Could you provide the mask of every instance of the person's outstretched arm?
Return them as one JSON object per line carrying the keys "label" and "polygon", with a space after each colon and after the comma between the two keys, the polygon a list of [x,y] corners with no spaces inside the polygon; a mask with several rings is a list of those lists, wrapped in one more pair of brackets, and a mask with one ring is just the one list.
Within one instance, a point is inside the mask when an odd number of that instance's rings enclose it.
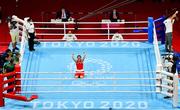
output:
{"label": "person's outstretched arm", "polygon": [[176,17],[179,12],[177,10],[170,18],[172,23],[173,21],[174,23],[174,18],[176,18]]}
{"label": "person's outstretched arm", "polygon": [[82,61],[84,61],[86,57],[86,53],[84,51],[83,53],[84,55]]}
{"label": "person's outstretched arm", "polygon": [[74,59],[74,54],[72,54],[72,58],[75,63],[76,61],[75,57]]}

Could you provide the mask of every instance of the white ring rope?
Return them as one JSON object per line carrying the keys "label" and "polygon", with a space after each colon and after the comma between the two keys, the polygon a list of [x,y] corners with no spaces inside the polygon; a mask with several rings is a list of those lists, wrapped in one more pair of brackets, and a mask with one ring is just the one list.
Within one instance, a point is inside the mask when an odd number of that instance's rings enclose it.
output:
{"label": "white ring rope", "polygon": [[[125,72],[91,72],[85,71],[86,74],[140,74],[138,73],[143,74],[150,73],[154,73],[157,71],[134,71],[130,72],[132,71],[127,72],[129,71]],[[18,72],[16,73],[27,74],[71,74],[76,72]]]}
{"label": "white ring rope", "polygon": [[145,24],[149,22],[147,21],[127,21],[125,22],[32,22],[35,24],[134,24],[138,23],[141,24]]}
{"label": "white ring rope", "polygon": [[104,85],[106,84],[102,85],[94,84],[80,84],[76,85],[78,84],[70,85],[63,85],[59,84],[57,85],[18,85],[15,87],[154,87],[161,86],[163,88],[170,89],[168,90],[173,90],[173,87],[166,85],[156,85],[142,84],[129,84],[125,85],[113,84],[112,85],[108,84]]}
{"label": "white ring rope", "polygon": [[23,91],[18,93],[24,93],[28,94],[29,92],[29,94],[34,93],[161,93],[158,91]]}
{"label": "white ring rope", "polygon": [[161,87],[167,89],[172,90],[175,89],[171,86],[165,85],[161,85]]}
{"label": "white ring rope", "polygon": [[166,96],[173,97],[173,94],[171,93],[165,92],[167,91],[163,91],[160,93]]}
{"label": "white ring rope", "polygon": [[[85,79],[80,79],[83,80],[156,80],[159,78],[83,78]],[[75,78],[18,78],[15,80],[78,80]]]}
{"label": "white ring rope", "polygon": [[[100,84],[101,85],[95,84],[80,84],[76,85],[78,84],[70,85],[63,85],[57,84],[59,85],[18,85],[15,87],[134,87],[132,86],[136,87],[140,87],[138,86],[145,87],[151,87],[162,86],[160,85],[156,85],[142,84],[128,84],[124,85],[114,84],[109,85],[111,84],[105,84],[107,85],[103,84],[104,85]],[[167,85],[161,85],[165,87]]]}
{"label": "white ring rope", "polygon": [[173,73],[165,72],[167,71],[162,71],[162,74],[170,77],[174,77],[174,74]]}
{"label": "white ring rope", "polygon": [[[110,39],[78,39],[75,41],[72,42],[82,42],[85,41],[83,42],[88,41],[98,42],[107,41],[113,41]],[[114,41],[116,42],[120,42],[129,41],[133,41],[131,42],[135,41],[133,42],[140,41],[146,41],[149,39],[123,39],[125,40]],[[61,41],[65,41],[67,40],[59,39],[37,39],[40,41],[55,41],[53,42]]]}
{"label": "white ring rope", "polygon": [[[108,29],[124,29],[128,30],[135,29],[148,29],[148,27],[130,27],[116,28],[111,28],[111,27]],[[64,30],[64,28],[43,28],[42,28],[39,27],[34,29],[38,30]],[[105,30],[109,28],[107,28],[78,28],[78,30]],[[74,28],[65,28],[69,30],[74,30]]]}
{"label": "white ring rope", "polygon": [[168,83],[173,84],[173,81],[165,78],[162,79],[162,80]]}
{"label": "white ring rope", "polygon": [[32,94],[36,93],[34,94],[47,93],[135,93],[144,94],[142,93],[148,94],[146,93],[150,94],[155,93],[160,93],[166,96],[174,97],[173,96],[173,94],[167,92],[155,91],[22,91],[17,93],[22,94]]}
{"label": "white ring rope", "polygon": [[[63,35],[65,34],[53,33],[36,33],[36,35],[45,35],[54,36]],[[90,36],[96,36],[97,35],[97,36],[101,35],[103,35],[101,36],[108,35],[109,34],[104,34],[103,33],[101,34],[96,34],[91,33],[87,34],[76,34],[74,35],[83,36],[85,35]],[[148,35],[148,33],[121,33],[121,35]],[[110,34],[109,35],[113,35],[115,34]]]}

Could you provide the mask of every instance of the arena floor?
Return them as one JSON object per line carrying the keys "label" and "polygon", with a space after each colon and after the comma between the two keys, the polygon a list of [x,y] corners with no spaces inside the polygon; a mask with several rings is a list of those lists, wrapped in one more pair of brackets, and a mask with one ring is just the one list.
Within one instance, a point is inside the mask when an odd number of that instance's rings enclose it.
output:
{"label": "arena floor", "polygon": [[[5,110],[14,110],[51,109],[53,110],[58,109],[107,109],[111,108],[116,109],[140,109],[153,110],[157,109],[162,110],[175,110],[172,106],[172,101],[169,99],[164,99],[161,94],[154,93],[155,89],[155,80],[146,79],[142,80],[104,80],[101,78],[130,78],[155,78],[155,59],[153,47],[154,46],[147,43],[137,42],[68,42],[70,43],[64,42],[44,42],[37,46],[35,52],[29,52],[27,48],[26,49],[23,60],[22,69],[23,72],[36,72],[34,73],[23,73],[21,78],[39,78],[54,79],[52,80],[23,80],[21,85],[47,85],[47,87],[28,87],[24,86],[21,91],[34,91],[39,97],[38,99],[31,102],[23,102],[14,100],[6,99],[6,106],[0,109]],[[77,54],[83,54],[84,51],[87,55],[84,65],[85,70],[86,74],[84,79],[74,79],[75,65],[71,57],[72,53]],[[119,92],[121,93],[113,92],[105,92],[107,91],[142,91],[141,93],[133,92]],[[59,91],[87,91],[85,92],[64,92],[56,93]],[[124,86],[102,86],[100,87],[96,85],[119,85],[126,85]],[[54,72],[64,72],[67,74],[59,74]],[[119,74],[113,74],[110,72],[122,72]],[[24,93],[25,96],[30,96],[31,94]],[[129,85],[133,85],[133,84],[142,86],[126,86]],[[101,72],[109,73],[107,74],[98,74]],[[72,78],[69,80],[61,80],[66,78]],[[146,93],[143,91],[151,91],[150,93]],[[142,85],[153,85],[151,86],[144,86]],[[44,94],[44,91],[49,92]],[[99,77],[102,80],[98,80]]]}

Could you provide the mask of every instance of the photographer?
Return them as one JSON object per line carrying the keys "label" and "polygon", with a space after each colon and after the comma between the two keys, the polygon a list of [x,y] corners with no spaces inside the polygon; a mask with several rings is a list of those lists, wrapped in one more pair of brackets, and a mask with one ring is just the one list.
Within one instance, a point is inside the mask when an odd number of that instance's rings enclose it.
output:
{"label": "photographer", "polygon": [[[176,72],[176,63],[178,59],[175,55],[169,55],[165,57],[164,67],[167,68],[167,72],[168,72],[175,74]],[[168,79],[173,81],[173,77],[167,76],[167,80]],[[170,93],[174,92],[172,90],[168,90],[169,94]],[[168,83],[168,86],[172,86],[173,88],[173,85]],[[165,96],[167,97],[163,97],[166,98],[172,98],[168,96]]]}
{"label": "photographer", "polygon": [[18,25],[17,20],[16,22],[13,18],[12,20],[12,17],[8,17],[7,19],[8,23],[8,25],[10,32],[12,43],[13,52],[15,52],[15,50],[19,50],[16,46],[19,41],[19,32]]}

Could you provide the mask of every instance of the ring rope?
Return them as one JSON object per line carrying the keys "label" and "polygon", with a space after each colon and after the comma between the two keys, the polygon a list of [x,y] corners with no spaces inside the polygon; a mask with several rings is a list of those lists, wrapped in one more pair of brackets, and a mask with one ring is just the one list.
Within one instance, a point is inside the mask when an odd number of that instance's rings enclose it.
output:
{"label": "ring rope", "polygon": [[[161,78],[83,78],[85,79],[81,79],[84,80],[156,80]],[[78,80],[75,78],[18,78],[15,80]]]}
{"label": "ring rope", "polygon": [[172,84],[175,83],[171,80],[164,78],[160,79],[168,83]]}
{"label": "ring rope", "polygon": [[148,21],[127,21],[123,22],[32,22],[35,24],[133,24],[137,23],[142,24],[148,23]]}
{"label": "ring rope", "polygon": [[144,85],[136,84],[122,85],[115,84],[113,85],[102,85],[90,84],[92,85],[88,84],[83,84],[79,85],[73,84],[75,85],[18,85],[15,87],[83,87],[81,86],[86,87],[154,87],[161,86],[161,87],[166,89],[173,90],[173,89],[174,88],[167,85],[159,85],[161,84],[157,85],[159,84],[155,85],[142,84]]}
{"label": "ring rope", "polygon": [[[130,72],[132,71],[126,72],[89,72],[87,71],[84,73],[89,74],[93,74],[91,73],[96,74],[136,74],[140,73],[141,74],[145,74],[151,72],[157,72],[155,71],[134,71]],[[16,73],[27,74],[70,74],[75,72],[18,72]]]}
{"label": "ring rope", "polygon": [[158,91],[23,91],[18,93],[20,93],[20,94],[24,93],[28,94],[29,92],[29,94],[34,93],[112,93],[110,92],[115,93],[161,93]]}
{"label": "ring rope", "polygon": [[[52,35],[50,36],[59,35],[63,35],[65,34],[52,33],[36,33],[36,35]],[[148,35],[148,33],[121,33],[121,35]],[[74,34],[79,36],[84,35],[93,36],[100,35],[104,35],[102,36],[107,35],[109,35],[107,34],[96,34],[90,33],[92,34]],[[115,34],[108,34],[110,35],[114,35]]]}
{"label": "ring rope", "polygon": [[[147,85],[149,84],[145,85],[147,84],[139,85],[141,84],[136,84],[122,85],[115,84],[111,85],[110,84],[108,85],[102,85],[90,84],[92,85],[88,84],[83,84],[79,85],[73,84],[75,85],[17,85],[17,87],[81,87],[81,86],[85,87],[83,86],[88,87],[92,87],[90,86],[97,87],[127,87],[125,86],[130,87],[134,87],[132,86],[139,87],[139,86],[146,87],[151,87],[162,86],[160,85]],[[166,85],[161,85],[164,86]]]}
{"label": "ring rope", "polygon": [[170,77],[174,77],[174,74],[173,73],[165,72],[167,71],[162,71],[162,74]]}
{"label": "ring rope", "polygon": [[[131,29],[148,29],[148,27],[126,27],[122,28],[109,28],[110,29],[128,29],[126,30]],[[40,29],[39,27],[34,29],[38,30],[64,30],[64,28],[41,28]],[[91,30],[89,29],[94,30],[99,30],[97,29],[101,30],[104,30],[109,29],[107,28],[78,28],[78,30]],[[74,30],[74,28],[65,28],[68,29]]]}
{"label": "ring rope", "polygon": [[[93,42],[97,42],[98,41],[98,42],[102,42],[102,41],[113,41],[111,39],[78,39],[72,42],[83,42],[84,41],[85,42],[85,41],[93,41]],[[136,41],[147,41],[148,39],[124,39],[123,41],[122,40],[119,40],[118,42],[131,41],[133,42],[133,41],[136,42]],[[57,42],[57,41],[67,41],[62,39],[38,39],[38,41],[54,41],[54,42]],[[117,42],[117,41],[116,42]]]}

